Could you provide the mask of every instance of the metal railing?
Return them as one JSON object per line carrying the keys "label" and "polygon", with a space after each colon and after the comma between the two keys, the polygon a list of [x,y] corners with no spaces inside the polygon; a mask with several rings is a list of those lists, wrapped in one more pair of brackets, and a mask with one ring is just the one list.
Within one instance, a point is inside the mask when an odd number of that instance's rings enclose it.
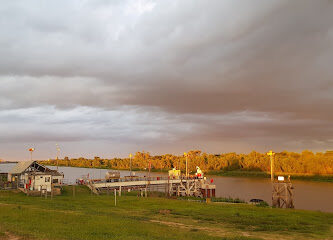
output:
{"label": "metal railing", "polygon": [[87,182],[92,183],[108,183],[121,182],[125,182],[142,181],[150,181],[169,180],[193,180],[198,179],[200,178],[191,177],[187,177],[183,176],[185,177],[124,177],[120,178],[102,179],[87,179]]}

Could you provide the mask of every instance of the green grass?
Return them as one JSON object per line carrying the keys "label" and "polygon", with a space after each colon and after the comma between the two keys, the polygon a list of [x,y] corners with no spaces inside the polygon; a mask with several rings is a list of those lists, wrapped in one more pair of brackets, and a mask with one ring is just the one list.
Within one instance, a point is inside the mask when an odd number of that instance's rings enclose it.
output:
{"label": "green grass", "polygon": [[217,198],[215,197],[210,200],[213,202],[222,202],[237,203],[245,203],[245,201],[238,198],[230,198],[232,197],[224,198]]}
{"label": "green grass", "polygon": [[118,204],[114,207],[114,196],[102,195],[98,196],[90,194],[85,186],[76,187],[76,196],[72,196],[71,188],[65,188],[62,196],[47,199],[39,197],[28,197],[23,194],[10,191],[0,191],[0,239],[2,239],[5,232],[31,239],[75,239],[79,240],[110,239],[206,239],[242,240],[257,239],[333,239],[332,229],[333,221],[333,214],[307,211],[265,208],[260,208],[245,204],[234,204],[216,203],[208,204],[190,201],[183,201],[158,197],[141,198],[132,195],[118,197]]}

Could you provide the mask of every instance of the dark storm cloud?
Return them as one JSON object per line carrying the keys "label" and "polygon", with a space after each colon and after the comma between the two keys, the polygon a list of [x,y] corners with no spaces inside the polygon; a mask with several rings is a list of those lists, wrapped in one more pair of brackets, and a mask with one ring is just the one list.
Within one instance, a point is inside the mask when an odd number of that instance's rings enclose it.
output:
{"label": "dark storm cloud", "polygon": [[[2,84],[0,91],[0,109],[42,108],[48,113],[49,106],[55,106],[54,113],[64,108],[74,110],[85,105],[99,112],[118,111],[137,117],[141,114],[151,116],[144,119],[165,119],[159,124],[150,124],[149,120],[133,130],[140,134],[147,130],[155,140],[169,132],[172,141],[211,141],[220,142],[230,140],[246,141],[254,137],[258,145],[268,141],[274,142],[276,147],[286,146],[285,142],[318,141],[321,148],[329,148],[332,138],[333,72],[331,68],[333,57],[333,3],[329,0],[309,1],[188,1],[148,1],[97,1],[93,2],[77,1],[59,1],[48,3],[41,1],[8,1],[0,6],[0,80]],[[121,135],[126,142],[134,138],[124,131]],[[98,124],[98,117],[90,118],[90,124]],[[117,117],[117,122],[135,123]],[[82,136],[74,131],[73,136]],[[102,141],[108,136],[99,136]],[[3,139],[10,135],[4,134]],[[89,138],[95,138],[84,133]]]}

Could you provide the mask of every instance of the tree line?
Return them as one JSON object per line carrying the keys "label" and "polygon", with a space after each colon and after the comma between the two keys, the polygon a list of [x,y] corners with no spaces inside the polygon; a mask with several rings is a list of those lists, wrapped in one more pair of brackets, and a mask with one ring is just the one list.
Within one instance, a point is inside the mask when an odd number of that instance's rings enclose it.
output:
{"label": "tree line", "polygon": [[[80,167],[118,169],[121,170],[130,168],[130,162],[132,162],[132,170],[147,170],[150,166],[152,171],[164,171],[175,167],[185,172],[186,157],[187,158],[189,171],[195,172],[198,165],[204,172],[221,171],[233,171],[238,170],[268,172],[270,171],[270,160],[266,153],[261,153],[254,151],[248,154],[238,154],[233,152],[220,154],[213,154],[203,153],[199,150],[192,150],[187,153],[188,156],[167,154],[153,156],[147,151],[138,152],[131,158],[122,158],[104,159],[96,156],[94,159],[78,158],[71,158],[66,157],[63,159],[51,159],[47,161],[42,161],[43,164],[65,166]],[[312,151],[306,150],[301,153],[283,151],[275,154],[275,171],[280,173],[301,174],[309,174],[324,175],[333,174],[333,151],[319,152],[313,153]]]}

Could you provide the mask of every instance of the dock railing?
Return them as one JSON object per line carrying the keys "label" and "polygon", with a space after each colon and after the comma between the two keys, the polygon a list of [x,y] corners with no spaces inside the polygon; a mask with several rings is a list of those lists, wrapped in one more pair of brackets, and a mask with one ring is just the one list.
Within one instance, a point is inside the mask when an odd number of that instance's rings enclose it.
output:
{"label": "dock railing", "polygon": [[134,178],[133,176],[131,177],[114,178],[108,179],[89,179],[88,181],[92,183],[108,183],[119,182],[123,182],[142,181],[151,181],[168,180],[186,180],[197,179],[199,178],[195,178],[183,177],[145,177],[139,177],[135,176]]}

